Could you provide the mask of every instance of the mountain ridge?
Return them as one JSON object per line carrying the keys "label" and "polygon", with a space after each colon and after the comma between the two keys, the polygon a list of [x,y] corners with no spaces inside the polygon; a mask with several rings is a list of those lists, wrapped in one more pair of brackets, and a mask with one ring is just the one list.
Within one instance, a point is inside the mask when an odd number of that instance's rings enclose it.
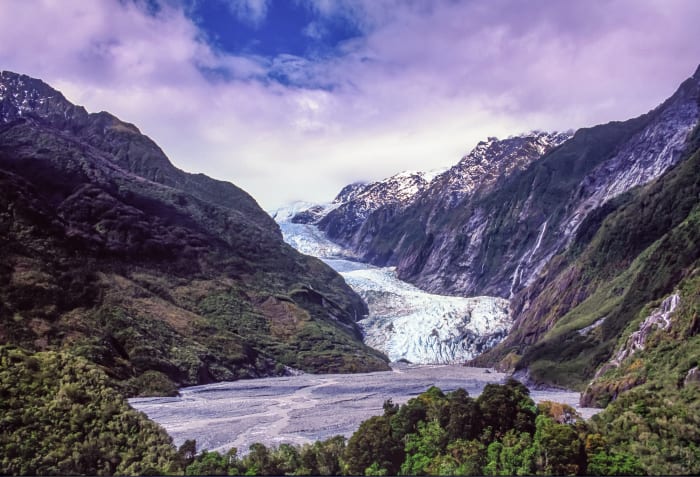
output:
{"label": "mountain ridge", "polygon": [[3,71],[0,76],[0,172],[3,188],[0,226],[3,249],[0,284],[2,340],[34,351],[66,346],[101,366],[130,393],[173,392],[173,386],[284,373],[287,366],[319,372],[387,369],[386,358],[363,345],[356,321],[366,313],[366,306],[338,275],[319,260],[303,256],[284,243],[278,226],[249,195],[232,184],[181,171],[173,166],[159,147],[132,126],[105,112],[90,114],[39,80]]}
{"label": "mountain ridge", "polygon": [[[685,197],[679,170],[691,177],[700,119],[700,67],[667,100],[639,117],[581,129],[544,149],[533,148],[538,136],[530,134],[530,145],[512,150],[519,155],[508,175],[496,177],[484,169],[475,169],[468,194],[454,196],[447,171],[402,209],[382,216],[380,206],[347,237],[335,241],[356,246],[354,253],[376,265],[396,265],[399,277],[427,291],[462,296],[492,295],[510,299],[514,326],[506,339],[484,355],[470,362],[528,374],[533,383],[583,388],[614,351],[627,327],[636,320],[647,302],[665,299],[673,290],[666,285],[656,291],[645,288],[658,279],[648,264],[650,260],[673,273],[671,282],[681,280],[694,268],[693,256],[684,251],[678,226],[686,220],[696,197],[692,187]],[[490,139],[479,144],[471,154],[475,164],[494,161],[485,151],[504,146],[504,142]],[[663,249],[649,248],[656,239],[678,251],[675,266]],[[604,313],[592,312],[596,305],[607,311],[622,305],[617,317],[602,320]],[[643,217],[651,227],[634,225],[634,218]],[[360,241],[356,239],[357,230],[372,231]],[[590,391],[587,402],[594,402],[601,394]],[[628,300],[602,295],[614,291]],[[636,227],[647,232],[635,235],[630,231]],[[628,287],[633,285],[646,291],[640,294]],[[464,166],[466,155],[451,171]],[[628,237],[625,247],[620,246],[620,237]],[[632,208],[639,211],[636,216],[626,216]],[[605,247],[616,250],[608,257]],[[557,138],[556,133],[538,133]]]}

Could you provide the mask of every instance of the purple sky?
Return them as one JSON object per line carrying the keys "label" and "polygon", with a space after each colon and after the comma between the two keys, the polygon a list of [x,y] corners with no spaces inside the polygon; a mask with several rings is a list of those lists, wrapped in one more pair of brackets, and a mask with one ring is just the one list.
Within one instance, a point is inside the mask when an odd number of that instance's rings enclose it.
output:
{"label": "purple sky", "polygon": [[502,137],[534,129],[563,130],[638,116],[665,100],[700,64],[700,1],[692,0],[570,0],[388,1],[372,0],[169,0],[157,1],[1,0],[0,5],[0,68],[40,77],[91,111],[107,110],[136,125],[158,143],[178,167],[233,182],[250,192],[265,209],[293,200],[328,201],[347,182],[378,179],[406,169],[427,170],[453,164],[486,136]]}

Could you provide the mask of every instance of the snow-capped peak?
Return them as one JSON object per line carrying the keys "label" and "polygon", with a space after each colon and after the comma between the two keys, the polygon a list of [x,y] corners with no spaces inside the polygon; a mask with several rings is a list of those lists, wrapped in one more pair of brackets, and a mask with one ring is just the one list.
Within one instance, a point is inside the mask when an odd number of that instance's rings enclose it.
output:
{"label": "snow-capped peak", "polygon": [[294,216],[315,206],[318,205],[311,202],[303,201],[297,201],[267,212],[277,223],[291,223]]}
{"label": "snow-capped peak", "polygon": [[454,166],[437,178],[431,186],[430,194],[435,196],[440,195],[445,198],[444,203],[449,207],[453,207],[462,200],[479,189],[490,188],[500,179],[509,175],[516,170],[522,169],[555,147],[559,146],[573,135],[572,131],[562,132],[550,132],[534,131],[501,139],[490,137],[480,142]]}

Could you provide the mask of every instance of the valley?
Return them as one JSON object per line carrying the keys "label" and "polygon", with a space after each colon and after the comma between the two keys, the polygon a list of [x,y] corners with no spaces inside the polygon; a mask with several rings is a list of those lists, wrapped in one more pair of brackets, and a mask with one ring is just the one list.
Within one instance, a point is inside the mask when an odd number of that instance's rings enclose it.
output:
{"label": "valley", "polygon": [[[403,469],[405,475],[456,469],[454,449],[476,458],[471,473],[628,474],[700,474],[700,370],[700,67],[666,101],[642,116],[565,133],[537,131],[481,142],[452,167],[437,173],[403,172],[377,182],[347,184],[331,204],[299,204],[267,214],[250,195],[235,185],[177,169],[154,141],[108,112],[89,113],[40,80],[8,71],[0,72],[0,380],[2,474],[144,474],[181,472],[209,457],[176,449],[159,423],[180,443],[196,438],[200,449],[248,448],[252,442],[304,444],[336,435],[353,436],[334,458],[349,474]],[[511,373],[534,387],[533,398],[604,409],[587,422],[577,422],[567,407],[530,402],[527,387],[514,379],[493,387]],[[547,454],[562,440],[575,445],[562,453],[564,466],[549,467]],[[530,460],[509,468],[503,460],[513,453]],[[482,400],[430,388],[463,388]],[[343,439],[306,447],[339,446]],[[125,398],[152,419],[131,411]],[[388,398],[406,407],[383,406]]]}

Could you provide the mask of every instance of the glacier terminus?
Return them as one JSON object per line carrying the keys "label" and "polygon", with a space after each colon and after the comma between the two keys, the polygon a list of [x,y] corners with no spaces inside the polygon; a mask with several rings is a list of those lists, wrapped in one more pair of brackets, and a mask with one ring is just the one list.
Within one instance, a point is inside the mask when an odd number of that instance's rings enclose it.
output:
{"label": "glacier terminus", "polygon": [[293,223],[294,217],[308,213],[322,215],[338,204],[331,204],[321,207],[306,203],[296,203],[270,213],[279,225],[285,241],[301,252],[319,258],[341,274],[347,282],[368,304],[369,314],[359,321],[366,344],[385,353],[393,361],[406,361],[416,364],[455,364],[462,363],[495,346],[507,335],[512,323],[509,313],[509,300],[497,297],[483,296],[466,298],[429,293],[399,279],[394,267],[377,267],[360,261],[356,254],[350,250],[328,239],[316,225],[307,223]]}

